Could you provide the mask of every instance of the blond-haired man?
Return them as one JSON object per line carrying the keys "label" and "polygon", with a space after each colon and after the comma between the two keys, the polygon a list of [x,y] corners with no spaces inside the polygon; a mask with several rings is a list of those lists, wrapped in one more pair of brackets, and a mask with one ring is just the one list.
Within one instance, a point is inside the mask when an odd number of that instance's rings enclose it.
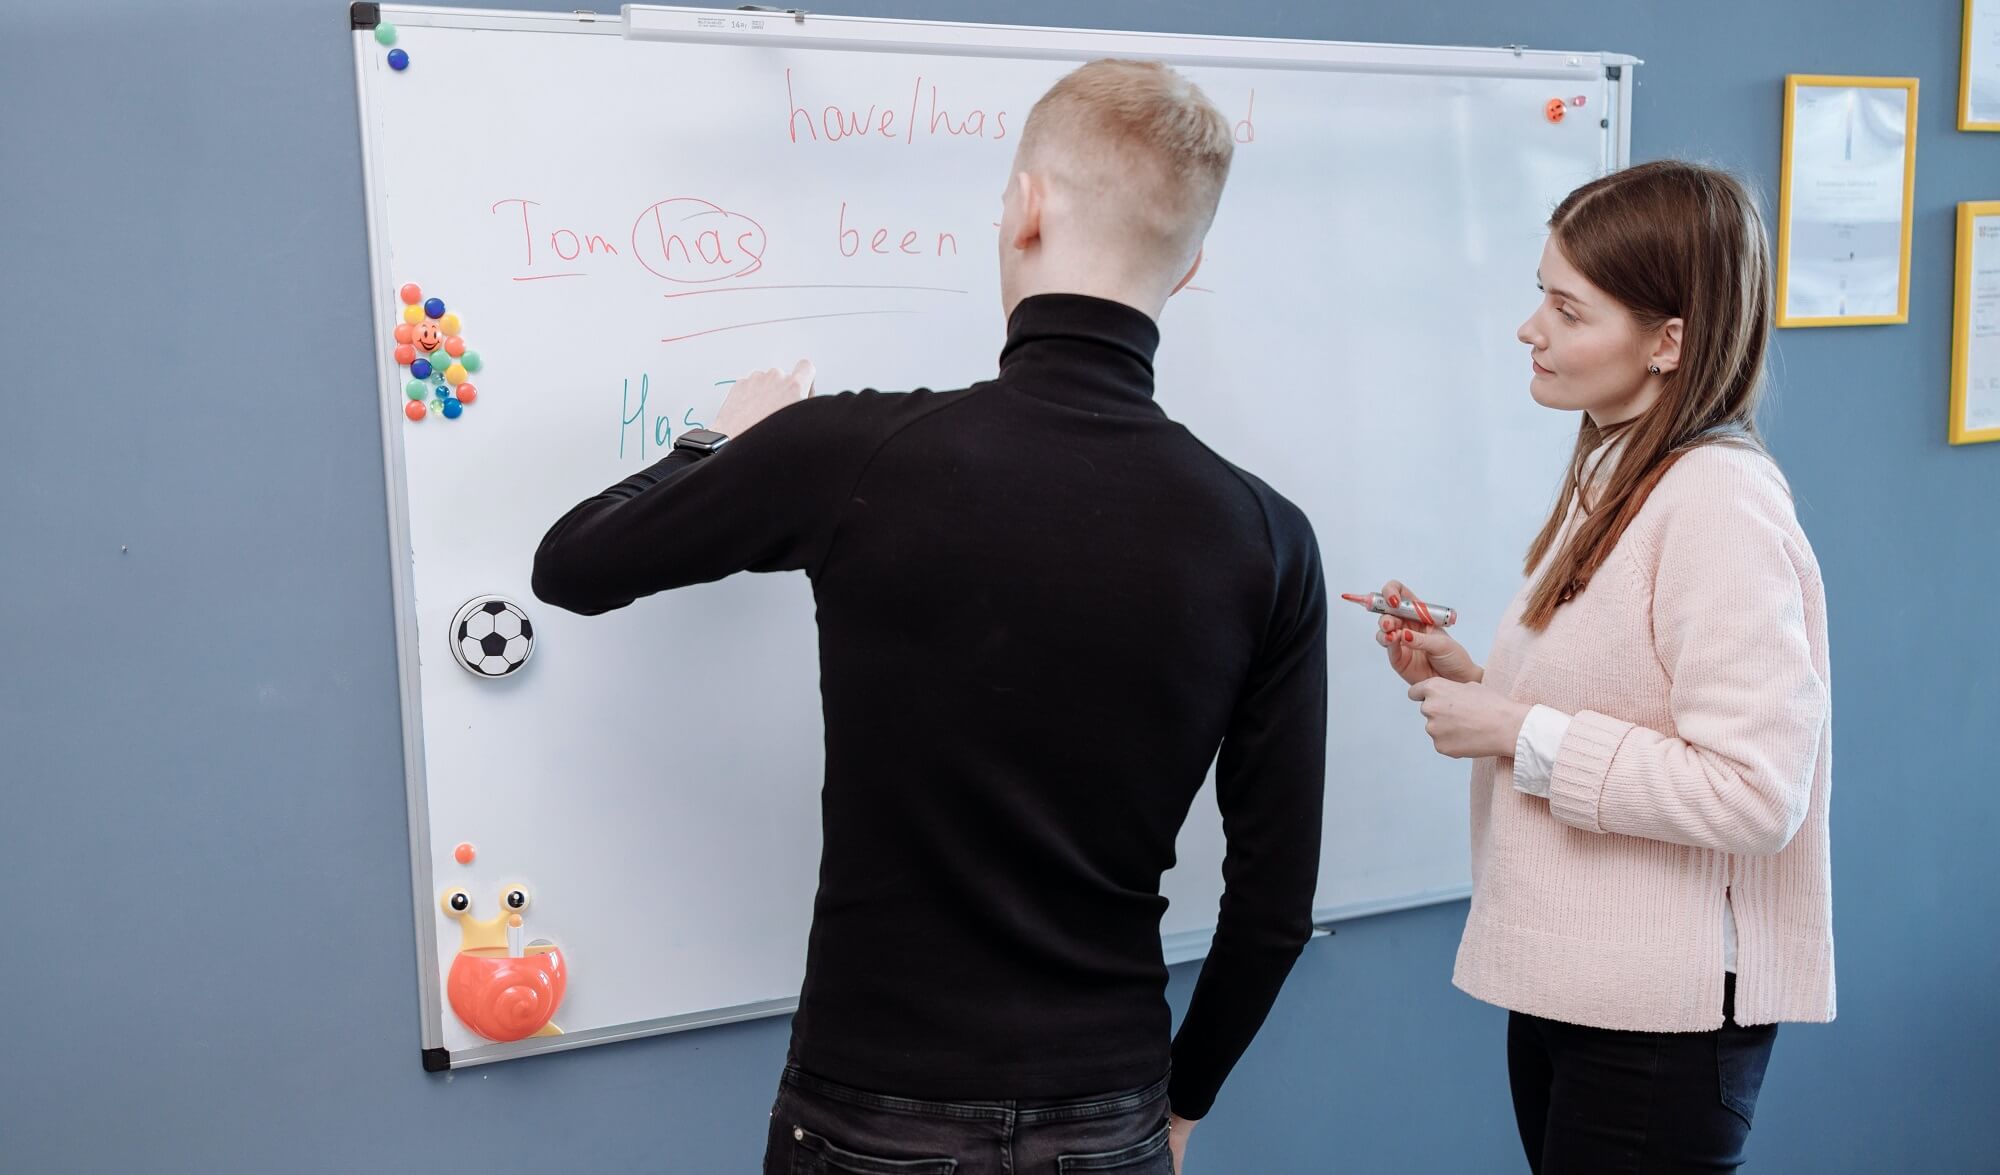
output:
{"label": "blond-haired man", "polygon": [[[714,425],[658,464],[576,507],[551,529],[535,559],[535,592],[551,604],[595,614],[658,591],[745,571],[805,570],[816,594],[826,739],[821,878],[791,1050],[767,1138],[766,1171],[952,1172],[963,1175],[1178,1171],[1187,1135],[1256,1031],[1307,936],[1318,854],[1325,740],[1325,595],[1313,533],[1295,506],[1203,446],[1152,400],[1158,316],[1194,270],[1232,158],[1225,122],[1191,83],[1157,64],[1104,61],[1067,75],[1031,111],[1004,194],[999,246],[1008,335],[995,379],[958,391],[811,397],[811,365],[739,381]],[[1181,1028],[1172,1034],[1159,934],[1161,875],[1212,760],[1228,844],[1218,930]]]}

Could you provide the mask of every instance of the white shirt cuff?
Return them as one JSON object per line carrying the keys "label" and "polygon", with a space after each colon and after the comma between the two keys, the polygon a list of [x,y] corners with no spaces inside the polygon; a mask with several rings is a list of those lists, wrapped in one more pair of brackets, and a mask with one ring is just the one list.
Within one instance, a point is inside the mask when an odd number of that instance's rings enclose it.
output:
{"label": "white shirt cuff", "polygon": [[1517,738],[1514,757],[1514,788],[1526,794],[1547,798],[1550,792],[1555,761],[1572,719],[1570,715],[1543,705],[1534,705]]}

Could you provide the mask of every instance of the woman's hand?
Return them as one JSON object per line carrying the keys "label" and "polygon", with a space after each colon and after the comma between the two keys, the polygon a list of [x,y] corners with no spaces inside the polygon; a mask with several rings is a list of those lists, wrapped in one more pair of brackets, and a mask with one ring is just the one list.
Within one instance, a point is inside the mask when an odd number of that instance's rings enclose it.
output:
{"label": "woman's hand", "polygon": [[1533,707],[1512,700],[1496,688],[1480,683],[1462,683],[1435,677],[1412,686],[1408,696],[1419,704],[1426,721],[1426,730],[1438,752],[1453,758],[1513,757],[1522,727]]}
{"label": "woman's hand", "polygon": [[[1386,649],[1391,668],[1407,683],[1413,686],[1437,676],[1461,683],[1475,683],[1483,680],[1483,670],[1472,659],[1464,647],[1438,627],[1404,620],[1393,616],[1381,616],[1376,642]],[[1380,591],[1394,605],[1419,598],[1399,581],[1391,580]]]}
{"label": "woman's hand", "polygon": [[1185,1151],[1188,1139],[1198,1121],[1185,1119],[1176,1114],[1169,1113],[1169,1147],[1172,1159],[1172,1167],[1175,1175],[1181,1174],[1185,1160]]}

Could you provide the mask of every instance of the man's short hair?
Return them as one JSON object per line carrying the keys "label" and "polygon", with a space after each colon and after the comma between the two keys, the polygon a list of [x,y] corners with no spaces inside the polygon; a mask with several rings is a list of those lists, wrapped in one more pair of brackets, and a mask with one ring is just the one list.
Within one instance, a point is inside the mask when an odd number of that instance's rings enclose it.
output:
{"label": "man's short hair", "polygon": [[1139,263],[1156,262],[1162,270],[1189,265],[1214,216],[1233,156],[1233,138],[1226,120],[1196,85],[1159,62],[1107,59],[1088,63],[1060,79],[1033,107],[1022,131],[1017,168],[1042,175],[1062,187],[1110,244],[1130,253]]}

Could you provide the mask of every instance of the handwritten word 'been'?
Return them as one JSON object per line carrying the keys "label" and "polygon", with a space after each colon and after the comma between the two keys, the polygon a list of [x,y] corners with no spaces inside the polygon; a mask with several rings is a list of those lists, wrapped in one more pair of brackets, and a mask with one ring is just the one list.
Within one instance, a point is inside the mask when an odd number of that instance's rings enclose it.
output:
{"label": "handwritten word 'been'", "polygon": [[[892,229],[885,227],[873,228],[864,251],[862,230],[848,225],[848,204],[842,201],[837,220],[837,240],[842,256],[851,258],[865,252],[881,255],[923,256],[929,254],[932,244],[927,235],[920,235],[915,229],[904,229],[897,238]],[[944,257],[948,245],[952,255],[958,255],[958,242],[954,233],[939,230],[935,235],[935,256]]]}

